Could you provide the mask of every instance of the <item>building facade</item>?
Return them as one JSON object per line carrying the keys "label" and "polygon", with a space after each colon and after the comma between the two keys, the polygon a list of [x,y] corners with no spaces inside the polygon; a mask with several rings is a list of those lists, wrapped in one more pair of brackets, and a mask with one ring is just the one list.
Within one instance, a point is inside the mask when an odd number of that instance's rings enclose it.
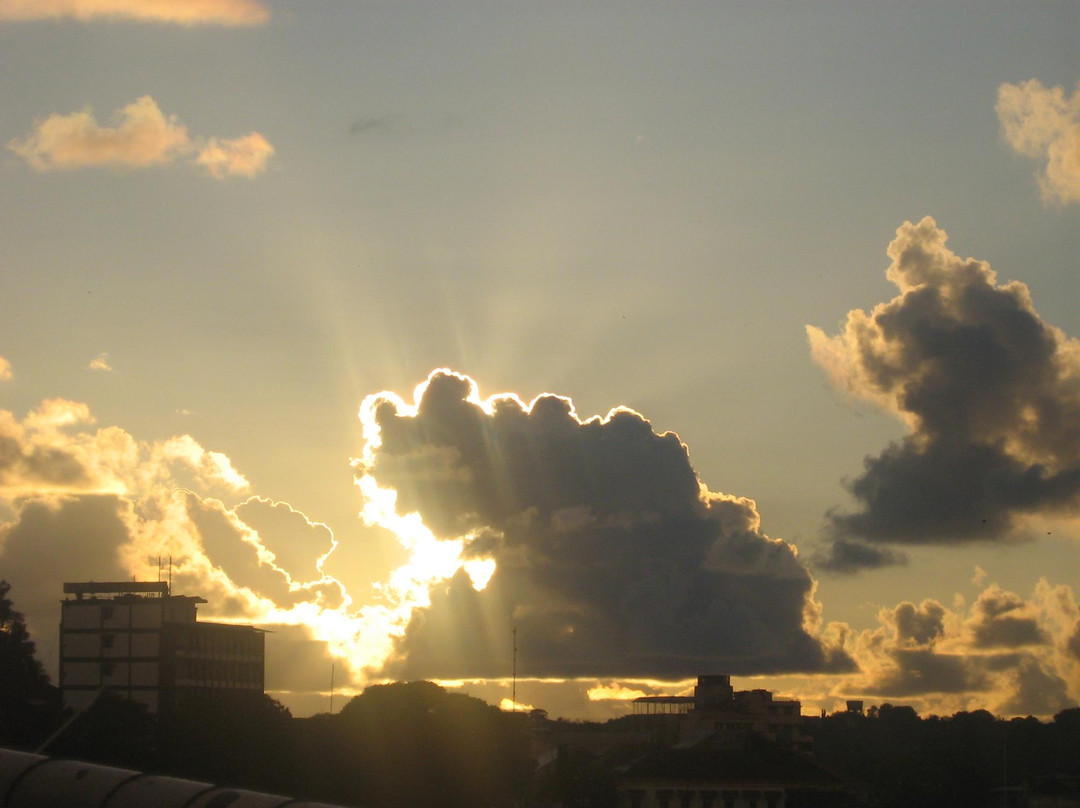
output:
{"label": "building facade", "polygon": [[264,691],[264,633],[251,626],[197,621],[197,605],[206,601],[199,597],[171,595],[167,582],[88,582],[63,584],[66,597],[61,603],[59,686],[66,706],[79,711],[93,702],[104,688],[144,705],[152,712],[157,712],[185,691],[230,689]]}
{"label": "building facade", "polygon": [[812,738],[802,731],[801,703],[796,700],[775,698],[771,692],[763,689],[735,691],[727,674],[699,676],[692,696],[680,697],[667,696],[638,698],[633,703],[634,714],[642,719],[642,726],[667,724],[665,736],[671,743],[683,743],[709,735],[733,747],[743,746],[751,735],[762,736],[793,750],[806,753],[812,752]]}

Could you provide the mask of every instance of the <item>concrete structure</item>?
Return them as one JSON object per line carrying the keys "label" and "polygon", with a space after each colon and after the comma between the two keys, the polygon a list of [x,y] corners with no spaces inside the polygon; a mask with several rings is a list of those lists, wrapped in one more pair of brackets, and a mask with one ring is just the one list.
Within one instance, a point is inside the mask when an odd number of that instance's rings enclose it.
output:
{"label": "concrete structure", "polygon": [[197,622],[197,605],[206,602],[203,598],[172,595],[165,582],[89,582],[64,584],[65,599],[61,601],[59,686],[66,706],[79,710],[89,705],[103,688],[145,705],[152,712],[157,712],[184,690],[229,689],[264,691],[264,633],[252,626]]}

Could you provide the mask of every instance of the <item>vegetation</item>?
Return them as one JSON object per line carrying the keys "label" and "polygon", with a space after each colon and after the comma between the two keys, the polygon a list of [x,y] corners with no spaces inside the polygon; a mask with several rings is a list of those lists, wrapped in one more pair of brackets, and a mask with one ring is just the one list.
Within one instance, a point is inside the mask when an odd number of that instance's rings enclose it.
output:
{"label": "vegetation", "polygon": [[59,713],[59,693],[49,682],[42,666],[35,656],[35,645],[29,638],[23,614],[15,609],[9,596],[10,586],[6,580],[0,580],[0,745],[24,747],[44,738],[51,727],[56,724]]}
{"label": "vegetation", "polygon": [[1005,786],[1039,787],[1052,791],[1065,779],[1080,777],[1080,708],[1068,709],[1056,715],[1050,724],[1031,717],[999,720],[987,711],[961,712],[947,718],[933,716],[921,720],[911,707],[885,704],[862,713],[838,713],[826,718],[809,720],[807,729],[814,737],[815,754],[820,763],[866,786],[880,808],[896,806],[985,806],[991,803],[992,790]]}
{"label": "vegetation", "polygon": [[[49,753],[125,767],[323,801],[380,808],[421,805],[442,808],[558,803],[573,808],[608,808],[616,804],[617,769],[645,750],[628,742],[615,754],[595,754],[572,742],[575,735],[601,734],[641,739],[631,718],[600,724],[549,720],[543,712],[509,714],[469,696],[451,693],[427,681],[371,686],[335,714],[295,720],[284,706],[262,693],[230,691],[188,693],[154,716],[138,705],[106,692],[87,711],[73,719],[61,712],[58,696],[35,657],[23,617],[8,598],[9,584],[0,580],[0,745],[33,749],[69,720],[47,749]],[[993,804],[993,790],[1004,785],[1029,787],[1048,795],[1080,783],[1080,708],[1067,709],[1045,723],[1030,717],[1004,721],[983,710],[922,719],[909,707],[884,704],[862,713],[848,712],[806,721],[819,764],[862,786],[867,804],[882,808],[950,805],[973,808]],[[529,753],[532,738],[546,738],[560,753],[538,769]]]}

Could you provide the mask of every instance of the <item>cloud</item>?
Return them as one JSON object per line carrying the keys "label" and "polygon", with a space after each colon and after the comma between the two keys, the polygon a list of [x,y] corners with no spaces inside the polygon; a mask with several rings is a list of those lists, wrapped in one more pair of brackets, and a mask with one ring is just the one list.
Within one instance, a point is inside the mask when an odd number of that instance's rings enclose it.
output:
{"label": "cloud", "polygon": [[616,682],[606,684],[600,683],[588,689],[586,696],[591,701],[603,701],[607,700],[620,701],[630,701],[650,695],[643,690],[636,688],[628,687]]}
{"label": "cloud", "polygon": [[1004,715],[1050,715],[1080,700],[1080,661],[1070,653],[1070,632],[1079,613],[1073,589],[1063,585],[1055,586],[1042,579],[1028,598],[992,584],[985,588],[970,608],[951,610],[931,598],[917,605],[907,601],[878,612],[879,627],[846,634],[845,648],[859,664],[860,672],[840,680],[833,693],[912,701],[921,711],[946,714],[960,710],[987,708]]}
{"label": "cloud", "polygon": [[[362,408],[367,446],[357,474],[362,488],[370,493],[376,485],[393,499],[397,515],[415,512],[434,537],[433,545],[454,547],[466,566],[430,588],[430,605],[419,606],[381,673],[394,678],[470,678],[508,675],[511,665],[511,626],[517,626],[518,670],[532,676],[645,676],[680,679],[709,669],[745,673],[822,670],[851,664],[816,635],[820,608],[814,599],[814,582],[790,545],[763,535],[753,501],[707,490],[691,466],[687,448],[674,433],[657,434],[640,414],[624,408],[581,422],[568,399],[546,393],[527,405],[511,394],[482,400],[471,378],[439,370],[417,389],[412,406],[390,393],[368,397]],[[488,580],[480,587],[466,565],[486,560]]]}
{"label": "cloud", "polygon": [[1005,139],[1016,152],[1039,161],[1044,165],[1038,177],[1044,202],[1063,204],[1080,200],[1080,84],[1070,97],[1062,86],[1048,88],[1033,79],[1018,84],[1004,83],[999,87],[996,110]]}
{"label": "cloud", "polygon": [[10,363],[7,359],[0,355],[0,381],[6,381],[11,379],[13,375]]}
{"label": "cloud", "polygon": [[[1023,283],[997,284],[995,272],[983,261],[961,258],[946,247],[946,235],[929,216],[917,224],[905,223],[887,250],[893,262],[886,273],[902,294],[868,312],[851,310],[840,334],[831,338],[818,328],[807,326],[812,355],[839,388],[879,405],[905,423],[910,434],[864,462],[864,472],[848,486],[863,508],[856,513],[830,512],[834,543],[832,553],[852,565],[877,566],[898,560],[871,544],[948,544],[1014,536],[1018,518],[1036,513],[1070,515],[1080,509],[1080,343],[1041,320]],[[862,558],[848,545],[860,547]]]}
{"label": "cloud", "polygon": [[1020,596],[993,585],[982,592],[973,606],[973,617],[969,624],[972,634],[972,644],[979,648],[1017,648],[1032,645],[1046,645],[1047,638],[1038,625],[1038,615],[1031,604],[1026,603]]}
{"label": "cloud", "polygon": [[101,353],[91,360],[87,367],[88,369],[92,370],[109,372],[113,370],[108,360],[108,353]]}
{"label": "cloud", "polygon": [[872,546],[862,542],[843,539],[836,539],[830,543],[825,551],[816,553],[813,557],[813,563],[816,568],[842,574],[852,574],[864,569],[907,564],[907,558],[904,553],[877,546]]}
{"label": "cloud", "polygon": [[129,20],[142,22],[190,25],[254,25],[264,23],[269,17],[269,10],[257,0],[0,0],[0,20],[22,21],[70,18],[85,22],[100,18]]}
{"label": "cloud", "polygon": [[349,133],[352,135],[359,135],[376,132],[390,132],[394,130],[397,124],[398,116],[384,115],[380,116],[366,115],[362,115],[354,120],[349,127]]}
{"label": "cloud", "polygon": [[226,139],[209,138],[205,145],[200,148],[194,163],[205,168],[214,178],[219,179],[231,176],[240,176],[252,178],[263,172],[269,159],[274,154],[274,149],[260,133],[252,133],[240,138]]}
{"label": "cloud", "polygon": [[213,178],[222,179],[231,176],[253,177],[265,170],[267,162],[275,150],[260,133],[252,133],[236,139],[193,138],[175,116],[166,116],[150,96],[143,96],[117,112],[111,126],[100,126],[89,110],[63,115],[55,114],[35,123],[34,131],[24,139],[12,139],[6,147],[38,171],[67,170],[91,167],[142,168],[173,163],[182,160],[201,167]]}
{"label": "cloud", "polygon": [[[271,668],[270,689],[291,690],[296,683],[323,676],[321,660],[338,659],[339,685],[362,682],[365,668],[379,666],[392,649],[392,637],[403,632],[414,604],[426,601],[428,578],[424,568],[426,546],[418,546],[421,563],[396,572],[374,592],[364,576],[355,585],[365,600],[356,604],[344,580],[355,580],[355,571],[338,580],[327,567],[356,567],[365,560],[362,542],[353,542],[340,560],[335,554],[340,545],[329,528],[285,503],[251,495],[251,484],[225,454],[206,448],[186,433],[151,442],[139,441],[118,426],[99,427],[87,404],[59,398],[45,401],[21,419],[0,409],[0,568],[20,584],[20,602],[35,633],[54,636],[61,585],[65,580],[152,580],[163,574],[158,562],[167,560],[174,592],[203,596],[208,602],[199,612],[206,618],[274,626],[320,672],[298,671],[282,676],[287,660]],[[365,528],[362,540],[385,541],[385,528]],[[480,581],[484,564],[466,563]],[[280,662],[288,650],[274,649]]]}

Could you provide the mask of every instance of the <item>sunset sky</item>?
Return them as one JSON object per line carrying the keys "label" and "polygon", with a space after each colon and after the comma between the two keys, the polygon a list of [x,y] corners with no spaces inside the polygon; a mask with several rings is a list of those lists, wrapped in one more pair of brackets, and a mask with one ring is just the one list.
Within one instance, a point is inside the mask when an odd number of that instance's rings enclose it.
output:
{"label": "sunset sky", "polygon": [[0,0],[0,567],[54,677],[62,581],[158,578],[157,558],[172,558],[173,591],[207,598],[199,616],[267,627],[267,689],[299,715],[327,709],[332,665],[339,694],[385,679],[432,678],[497,703],[509,697],[516,626],[519,705],[575,718],[622,715],[633,695],[684,692],[698,673],[735,673],[737,687],[768,687],[803,700],[807,713],[856,697],[948,714],[964,708],[1046,716],[1080,702],[1080,5],[1062,0],[980,4],[903,3],[371,2],[364,0]]}

